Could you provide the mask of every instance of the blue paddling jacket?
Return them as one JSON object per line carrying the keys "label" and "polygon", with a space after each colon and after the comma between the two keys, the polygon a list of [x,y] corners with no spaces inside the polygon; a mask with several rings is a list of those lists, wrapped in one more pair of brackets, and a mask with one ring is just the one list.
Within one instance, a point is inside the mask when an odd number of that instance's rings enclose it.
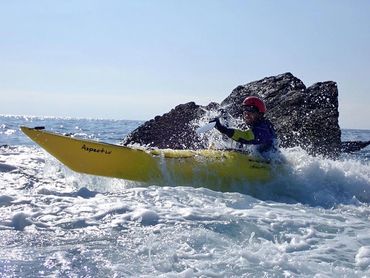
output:
{"label": "blue paddling jacket", "polygon": [[242,130],[230,128],[222,125],[218,119],[215,120],[216,123],[215,128],[230,138],[242,144],[255,145],[257,146],[257,150],[261,153],[267,152],[272,150],[276,150],[276,141],[277,137],[274,128],[272,124],[269,120],[263,118],[257,122],[247,130]]}

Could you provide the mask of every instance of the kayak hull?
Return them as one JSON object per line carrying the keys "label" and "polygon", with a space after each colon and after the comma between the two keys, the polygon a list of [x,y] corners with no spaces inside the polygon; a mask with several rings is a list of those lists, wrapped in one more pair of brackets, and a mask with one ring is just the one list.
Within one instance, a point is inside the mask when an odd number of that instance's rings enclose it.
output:
{"label": "kayak hull", "polygon": [[238,191],[246,183],[266,182],[272,178],[272,167],[268,162],[256,159],[246,154],[235,151],[207,150],[180,150],[162,149],[146,150],[76,138],[34,128],[20,127],[24,133],[41,147],[73,171],[93,175],[125,179],[150,185],[171,186],[183,186],[204,187],[221,191]]}

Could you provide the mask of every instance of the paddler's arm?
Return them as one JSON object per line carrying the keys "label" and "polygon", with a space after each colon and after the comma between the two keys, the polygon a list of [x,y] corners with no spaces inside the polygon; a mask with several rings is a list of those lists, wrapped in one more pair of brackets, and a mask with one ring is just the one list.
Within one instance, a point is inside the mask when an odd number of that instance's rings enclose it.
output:
{"label": "paddler's arm", "polygon": [[215,122],[215,128],[230,138],[238,142],[245,144],[253,144],[254,142],[255,137],[252,130],[250,129],[244,131],[237,129],[229,128],[221,124],[220,120],[217,118],[213,120],[211,120]]}

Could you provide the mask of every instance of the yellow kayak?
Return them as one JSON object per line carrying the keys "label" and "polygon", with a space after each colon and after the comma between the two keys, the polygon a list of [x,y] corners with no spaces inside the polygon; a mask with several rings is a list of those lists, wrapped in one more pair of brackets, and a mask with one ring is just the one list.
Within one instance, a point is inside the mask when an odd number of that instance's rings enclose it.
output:
{"label": "yellow kayak", "polygon": [[21,127],[21,129],[27,136],[69,168],[80,173],[124,179],[144,183],[148,185],[205,187],[211,189],[221,191],[240,191],[246,183],[264,182],[270,180],[272,173],[271,167],[268,162],[256,159],[246,154],[235,151],[209,150],[183,150],[161,149],[144,150],[89,140],[75,138],[35,128]]}

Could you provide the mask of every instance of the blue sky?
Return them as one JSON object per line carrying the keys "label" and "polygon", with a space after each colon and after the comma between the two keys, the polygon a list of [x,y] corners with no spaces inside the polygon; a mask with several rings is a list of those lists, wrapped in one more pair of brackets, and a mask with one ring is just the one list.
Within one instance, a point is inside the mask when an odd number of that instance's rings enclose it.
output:
{"label": "blue sky", "polygon": [[338,82],[340,122],[341,128],[359,128],[370,129],[370,15],[370,1],[313,0],[309,1],[257,1],[212,0],[162,1],[66,0],[62,1],[42,0],[0,0],[0,78],[1,114],[62,116],[146,120],[165,113],[178,104],[190,101],[205,105],[212,101],[221,102],[236,86],[269,76],[290,71],[308,86],[320,81],[332,80]]}

